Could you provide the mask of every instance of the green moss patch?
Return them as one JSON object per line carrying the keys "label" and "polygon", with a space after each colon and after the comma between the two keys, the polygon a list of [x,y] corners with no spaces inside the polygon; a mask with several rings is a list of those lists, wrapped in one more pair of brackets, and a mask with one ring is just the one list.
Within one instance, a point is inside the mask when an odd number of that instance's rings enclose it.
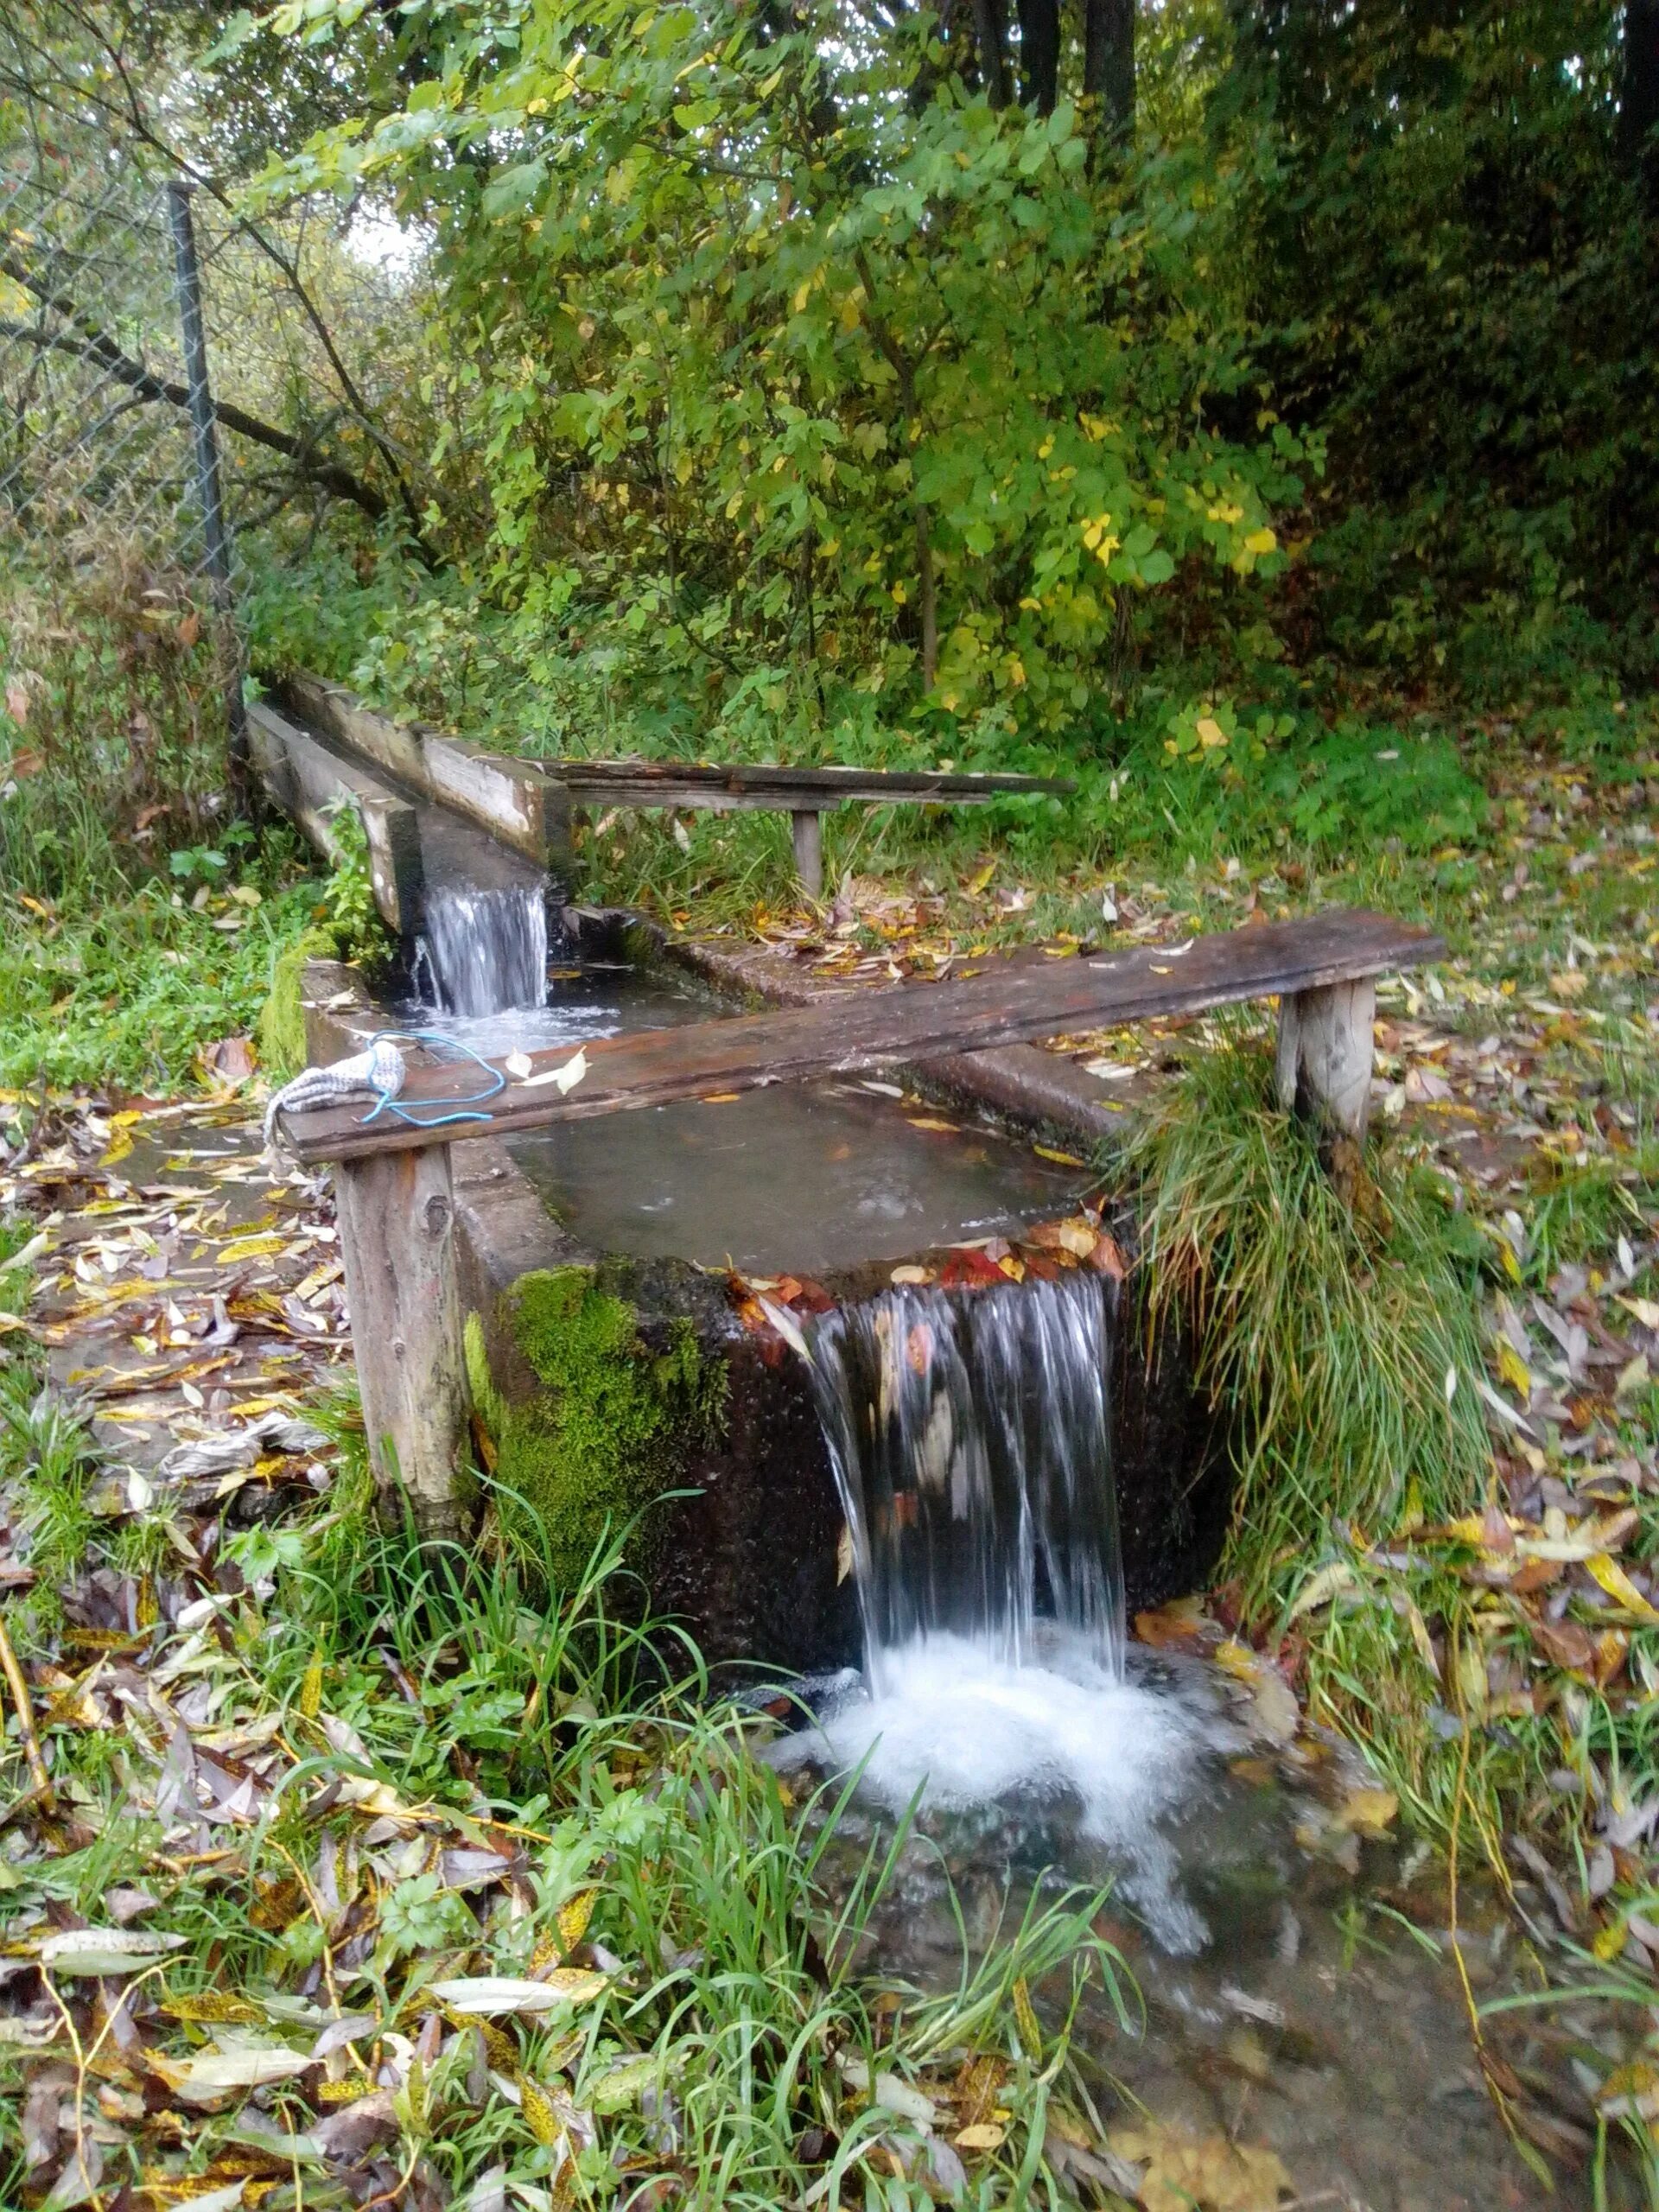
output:
{"label": "green moss patch", "polygon": [[546,1569],[556,1589],[576,1585],[606,1528],[639,1523],[632,1548],[642,1565],[652,1542],[651,1507],[683,1479],[695,1456],[717,1440],[722,1427],[728,1374],[723,1359],[705,1357],[690,1320],[678,1316],[652,1329],[648,1343],[635,1307],[598,1268],[573,1267],[525,1274],[505,1296],[508,1325],[543,1387],[525,1403],[509,1403],[494,1386],[477,1316],[467,1322],[467,1357],[474,1405],[494,1447],[506,1528]]}
{"label": "green moss patch", "polygon": [[334,938],[331,931],[314,927],[277,953],[272,963],[270,989],[256,1023],[256,1034],[261,1065],[274,1082],[286,1082],[308,1065],[302,993],[304,968],[312,958],[334,957]]}

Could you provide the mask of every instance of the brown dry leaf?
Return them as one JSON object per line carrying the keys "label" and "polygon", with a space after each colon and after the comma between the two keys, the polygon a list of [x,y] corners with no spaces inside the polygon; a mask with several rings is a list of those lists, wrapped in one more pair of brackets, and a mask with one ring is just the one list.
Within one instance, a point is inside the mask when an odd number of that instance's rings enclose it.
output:
{"label": "brown dry leaf", "polygon": [[1136,1613],[1134,1630],[1138,1639],[1154,1649],[1192,1649],[1198,1641],[1205,1628],[1211,1625],[1200,1597],[1190,1596],[1174,1600],[1161,1607]]}
{"label": "brown dry leaf", "polygon": [[1528,1627],[1535,1643],[1554,1664],[1574,1672],[1587,1674],[1592,1669],[1595,1655],[1593,1641],[1586,1630],[1574,1621],[1565,1618],[1559,1622],[1551,1622],[1542,1617],[1528,1614]]}
{"label": "brown dry leaf", "polygon": [[1281,2197],[1294,2187],[1281,2162],[1270,2150],[1234,2145],[1219,2135],[1198,2137],[1177,2126],[1154,2122],[1112,2131],[1109,2147],[1121,2158],[1147,2167],[1140,2186],[1140,2202],[1152,2212],[1275,2212]]}

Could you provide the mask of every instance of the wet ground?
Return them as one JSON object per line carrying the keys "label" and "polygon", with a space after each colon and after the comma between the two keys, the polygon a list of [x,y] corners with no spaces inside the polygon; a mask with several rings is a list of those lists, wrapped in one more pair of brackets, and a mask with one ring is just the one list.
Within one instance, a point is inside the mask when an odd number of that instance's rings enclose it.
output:
{"label": "wet ground", "polygon": [[[1097,1983],[1079,2011],[1073,2040],[1081,2073],[1116,2150],[1167,2156],[1172,2195],[1157,2202],[1267,2212],[1285,2201],[1353,2212],[1508,2212],[1508,2208],[1591,2205],[1589,2106],[1571,2100],[1572,2053],[1586,2026],[1569,2017],[1512,2012],[1484,2023],[1489,2052],[1523,2092],[1516,2107],[1525,2131],[1549,2149],[1553,2195],[1511,2145],[1482,2075],[1452,1947],[1445,1866],[1424,1847],[1395,1840],[1393,1806],[1350,1752],[1304,1727],[1289,1741],[1266,1740],[1241,1692],[1214,1668],[1131,1655],[1131,1684],[1154,1702],[1173,1696],[1196,1732],[1179,1760],[1178,1788],[1147,1798],[1112,1837],[1089,1786],[1003,1790],[994,1802],[924,1806],[874,1930],[878,1970],[932,1990],[956,1985],[962,1954],[952,1889],[972,1948],[984,1949],[1033,1893],[1110,1886],[1095,1929],[1121,1952],[1122,2012]],[[1476,2005],[1537,1982],[1525,1933],[1479,1882],[1465,1881],[1458,1938]],[[836,1841],[832,1884],[890,1824],[905,1776],[875,1775],[886,1807],[865,1802]],[[1260,2152],[1278,2159],[1282,2183],[1236,2162]],[[1128,1767],[1136,1764],[1125,1715],[1103,1724],[1122,1731]],[[1607,2204],[1637,2202],[1612,2174]],[[1584,2045],[1599,2079],[1611,2053]],[[1208,2172],[1215,2193],[1179,2194]]]}

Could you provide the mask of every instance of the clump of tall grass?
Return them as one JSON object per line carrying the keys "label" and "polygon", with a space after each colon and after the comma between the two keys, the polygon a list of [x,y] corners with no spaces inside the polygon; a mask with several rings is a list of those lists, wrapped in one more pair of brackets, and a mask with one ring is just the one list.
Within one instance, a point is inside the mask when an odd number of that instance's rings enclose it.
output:
{"label": "clump of tall grass", "polygon": [[1129,1160],[1141,1195],[1143,1252],[1154,1318],[1179,1313],[1194,1332],[1202,1384],[1236,1413],[1236,1490],[1226,1567],[1242,1580],[1247,1607],[1258,1613],[1285,1595],[1336,1522],[1362,1541],[1465,1513],[1479,1500],[1491,1458],[1475,1384],[1483,1367],[1478,1304],[1469,1254],[1472,1240],[1440,1178],[1381,1147],[1367,1161],[1351,1205],[1325,1166],[1316,1135],[1274,1104],[1271,1056],[1245,1039],[1194,1060],[1130,1141]]}

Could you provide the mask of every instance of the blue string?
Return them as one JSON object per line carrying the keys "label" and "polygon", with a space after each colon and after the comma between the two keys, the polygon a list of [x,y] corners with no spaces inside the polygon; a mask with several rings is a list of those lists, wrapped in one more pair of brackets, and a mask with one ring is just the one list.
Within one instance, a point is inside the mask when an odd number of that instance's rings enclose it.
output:
{"label": "blue string", "polygon": [[[433,1045],[450,1058],[472,1061],[489,1079],[487,1088],[466,1095],[459,1103],[471,1106],[497,1096],[506,1088],[506,1077],[465,1043],[446,1033],[429,1031],[404,1032],[378,1032],[369,1041],[369,1049],[380,1043]],[[375,1103],[359,1125],[365,1126],[385,1112],[390,1112],[413,1128],[424,1128],[467,1122],[489,1122],[493,1116],[478,1111],[447,1111],[423,1116],[409,1110],[393,1094],[382,1089],[377,1094]]]}

